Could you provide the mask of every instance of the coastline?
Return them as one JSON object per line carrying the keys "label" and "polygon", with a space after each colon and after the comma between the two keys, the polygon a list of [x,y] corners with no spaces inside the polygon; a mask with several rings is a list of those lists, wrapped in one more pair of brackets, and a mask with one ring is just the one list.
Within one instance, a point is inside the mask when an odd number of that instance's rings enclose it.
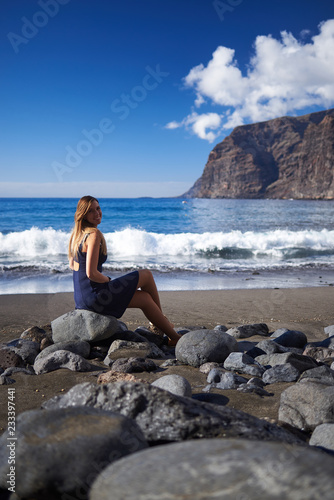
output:
{"label": "coastline", "polygon": [[[334,324],[334,286],[318,286],[313,287],[285,288],[214,290],[164,291],[160,292],[162,305],[164,312],[177,327],[189,325],[200,325],[211,328],[219,324],[224,324],[228,327],[244,324],[266,322],[271,331],[281,327],[291,328],[303,331],[309,337],[309,341],[316,340],[324,337],[323,327]],[[10,294],[0,296],[0,338],[2,342],[18,337],[26,329],[32,326],[45,326],[58,317],[74,308],[73,292],[62,292],[60,293],[26,294]],[[121,319],[131,329],[148,323],[142,312],[136,309],[128,309]]]}
{"label": "coastline", "polygon": [[[283,327],[304,332],[307,336],[309,342],[325,339],[324,327],[334,324],[334,311],[332,305],[334,301],[334,287],[324,286],[301,288],[264,289],[219,290],[160,292],[161,300],[164,312],[176,326],[204,326],[209,329],[219,324],[223,324],[229,328],[237,325],[263,322],[268,325],[270,332]],[[0,342],[5,343],[19,337],[24,330],[32,326],[45,327],[54,319],[74,308],[73,293],[55,293],[53,294],[0,295]],[[0,398],[7,398],[8,387],[15,389],[17,415],[28,410],[40,408],[43,402],[68,390],[75,385],[84,382],[94,383],[98,372],[73,372],[65,368],[36,376],[31,376],[21,373],[14,373],[15,383],[9,386],[4,385],[0,386]],[[281,393],[291,384],[287,383],[275,383],[270,386],[271,397],[261,397],[253,393],[245,394],[235,390],[223,390],[228,406],[267,420],[277,421]],[[148,373],[137,373],[138,378],[150,383],[163,375],[174,374],[182,375],[189,381],[194,395],[201,395],[206,383],[206,376],[195,367],[182,366],[173,366]],[[137,309],[128,309],[121,319],[131,331],[140,325],[148,326],[148,322],[141,311]],[[3,404],[0,410],[0,435],[7,426],[7,410]],[[255,344],[264,337],[254,336],[246,340]],[[100,371],[107,369],[103,364],[99,364]],[[223,394],[218,388],[211,391]]]}

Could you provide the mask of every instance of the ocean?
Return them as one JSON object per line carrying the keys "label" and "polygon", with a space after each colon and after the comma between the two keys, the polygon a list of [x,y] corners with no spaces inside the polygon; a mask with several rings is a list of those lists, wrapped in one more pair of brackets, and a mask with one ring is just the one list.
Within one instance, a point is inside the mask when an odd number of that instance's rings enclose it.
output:
{"label": "ocean", "polygon": [[[135,269],[148,268],[152,270],[160,290],[187,290],[261,288],[272,288],[334,285],[334,201],[260,200],[222,200],[167,198],[163,199],[141,198],[137,199],[100,199],[103,217],[100,227],[106,238],[108,249],[108,259],[104,267],[105,274],[115,277]],[[0,221],[0,294],[25,293],[53,293],[73,290],[71,271],[68,267],[67,250],[77,199],[61,198],[38,199],[18,198],[1,198],[0,203],[2,217]]]}

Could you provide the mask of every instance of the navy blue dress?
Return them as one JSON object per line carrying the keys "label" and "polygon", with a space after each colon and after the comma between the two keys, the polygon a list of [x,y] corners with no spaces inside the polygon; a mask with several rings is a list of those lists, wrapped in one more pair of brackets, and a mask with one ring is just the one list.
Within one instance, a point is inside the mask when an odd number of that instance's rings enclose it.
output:
{"label": "navy blue dress", "polygon": [[[100,314],[113,316],[119,318],[123,315],[137,289],[139,277],[138,271],[131,272],[119,278],[114,279],[109,282],[103,283],[98,283],[89,279],[86,274],[86,252],[82,252],[82,243],[80,244],[76,261],[79,263],[79,271],[73,271],[74,294],[75,308],[89,310]],[[108,257],[100,252],[98,264],[98,271],[102,273],[102,266]]]}

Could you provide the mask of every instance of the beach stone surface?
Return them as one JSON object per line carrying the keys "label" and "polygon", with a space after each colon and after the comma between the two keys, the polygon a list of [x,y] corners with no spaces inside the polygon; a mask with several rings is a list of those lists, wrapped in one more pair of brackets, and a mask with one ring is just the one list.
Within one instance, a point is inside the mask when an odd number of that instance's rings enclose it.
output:
{"label": "beach stone surface", "polygon": [[288,363],[295,367],[301,373],[306,370],[317,367],[318,365],[316,361],[309,357],[294,353],[289,352],[285,353],[276,353],[269,355],[262,355],[255,358],[257,362],[264,366],[268,366],[272,367],[276,365],[280,365]]}
{"label": "beach stone surface", "polygon": [[223,390],[235,389],[239,387],[240,384],[247,383],[247,379],[232,372],[226,372],[222,370],[218,369],[212,369],[209,373],[207,379],[208,385],[202,390],[205,392],[209,392],[213,388],[217,388]]}
{"label": "beach stone surface", "polygon": [[265,370],[265,368],[254,360],[252,357],[240,352],[231,352],[224,362],[224,368],[227,370],[235,371],[240,373],[247,374],[254,376],[261,377]]}
{"label": "beach stone surface", "polygon": [[[80,407],[46,411],[36,410],[25,412],[19,415],[16,422],[15,459],[16,492],[19,497],[44,499],[53,497],[54,492],[65,493],[86,494],[95,478],[108,464],[128,454],[136,452],[147,447],[146,441],[142,433],[134,421],[121,415],[97,409]],[[9,442],[7,432],[0,438],[0,455],[0,486],[6,489],[9,469],[7,446]]]}
{"label": "beach stone surface", "polygon": [[27,365],[26,364],[20,356],[12,350],[6,346],[4,346],[0,348],[0,367],[4,370],[10,367],[24,367]]}
{"label": "beach stone surface", "polygon": [[307,343],[307,336],[302,332],[293,330],[279,329],[274,332],[271,336],[271,338],[274,338],[277,343],[285,347],[290,347],[303,348]]}
{"label": "beach stone surface", "polygon": [[281,382],[293,382],[297,381],[300,375],[299,370],[287,362],[286,364],[276,365],[269,369],[264,372],[262,379],[265,384],[271,384]]}
{"label": "beach stone surface", "polygon": [[183,363],[191,366],[198,367],[207,362],[214,362],[223,363],[229,354],[234,351],[238,351],[238,345],[236,340],[226,333],[218,330],[206,330],[202,329],[200,330],[190,331],[181,337],[176,346],[175,351],[176,358]]}
{"label": "beach stone surface", "polygon": [[143,342],[138,342],[126,341],[118,339],[119,340],[114,340],[111,344],[104,362],[107,366],[111,366],[115,359],[122,358],[131,358],[135,357],[146,358],[146,357],[154,359],[165,359],[166,356],[162,350],[155,344],[147,341]]}
{"label": "beach stone surface", "polygon": [[331,368],[326,365],[322,365],[315,368],[306,371],[302,373],[300,377],[299,382],[316,382],[321,384],[330,385],[334,385],[334,372]]}
{"label": "beach stone surface", "polygon": [[313,357],[316,361],[323,362],[327,359],[332,358],[334,362],[334,348],[319,347],[307,346],[303,352],[303,355]]}
{"label": "beach stone surface", "polygon": [[39,344],[44,340],[49,339],[51,343],[52,342],[51,335],[47,333],[44,329],[37,326],[33,326],[23,331],[20,337],[22,338],[31,340]]}
{"label": "beach stone surface", "polygon": [[142,382],[144,381],[140,380],[131,374],[127,373],[123,373],[114,371],[115,370],[110,370],[110,371],[103,373],[101,373],[98,377],[97,382],[98,384],[102,384],[118,382],[122,381],[131,382]]}
{"label": "beach stone surface", "polygon": [[289,387],[281,393],[279,412],[279,420],[287,423],[299,429],[310,431],[314,430],[319,425],[325,423],[334,423],[334,386],[321,384],[306,380],[304,383],[299,382]]}
{"label": "beach stone surface", "polygon": [[256,348],[254,349],[260,349],[265,353],[267,354],[282,353],[288,352],[288,348],[285,347],[270,339],[266,339],[257,343]]}
{"label": "beach stone surface", "polygon": [[33,364],[36,357],[40,351],[40,347],[39,344],[31,340],[27,339],[18,338],[11,341],[5,344],[6,348],[10,351],[14,352],[16,354],[22,359],[24,363]]}
{"label": "beach stone surface", "polygon": [[330,325],[324,328],[325,335],[326,333],[329,337],[334,336],[334,325]]}
{"label": "beach stone surface", "polygon": [[106,468],[93,484],[90,494],[90,500],[109,500],[111,490],[113,500],[143,500],[164,499],[173,500],[188,499],[195,500],[224,499],[257,500],[262,499],[313,500],[318,497],[327,500],[332,498],[334,483],[334,458],[316,449],[307,448],[279,443],[255,442],[239,439],[205,439],[179,443],[175,443],[142,451],[119,460]]}
{"label": "beach stone surface", "polygon": [[154,360],[137,357],[132,357],[130,358],[120,358],[113,361],[111,365],[113,371],[125,373],[130,373],[149,372],[157,370],[158,366],[152,361]]}
{"label": "beach stone surface", "polygon": [[269,330],[267,325],[263,323],[258,323],[260,324],[256,324],[242,325],[228,329],[226,333],[231,336],[232,336],[237,339],[247,338],[255,335],[268,336],[269,334]]}
{"label": "beach stone surface", "polygon": [[88,358],[90,354],[91,348],[90,344],[85,341],[73,341],[69,340],[65,341],[59,342],[52,344],[41,351],[36,357],[35,361],[42,359],[47,356],[51,353],[61,350],[66,350],[74,353],[84,358]]}
{"label": "beach stone surface", "polygon": [[95,367],[82,357],[67,350],[57,350],[35,361],[34,366],[34,370],[37,375],[57,370],[61,368],[65,368],[74,371],[89,371],[95,368]]}
{"label": "beach stone surface", "polygon": [[311,446],[315,446],[322,447],[329,450],[334,451],[334,423],[327,423],[319,425],[315,428],[310,439],[309,443]]}
{"label": "beach stone surface", "polygon": [[69,312],[57,318],[51,322],[52,336],[53,343],[69,340],[82,340],[90,342],[94,342],[111,337],[120,331],[127,329],[122,322],[118,321],[115,317],[102,315],[91,311],[77,309]]}
{"label": "beach stone surface", "polygon": [[190,384],[186,378],[176,374],[172,374],[170,375],[162,376],[151,384],[152,386],[161,388],[171,393],[179,396],[190,397],[192,396],[192,390]]}
{"label": "beach stone surface", "polygon": [[149,444],[155,444],[209,437],[242,437],[254,440],[274,440],[292,443],[303,443],[300,439],[280,427],[232,408],[205,403],[186,397],[177,396],[167,391],[148,384],[117,382],[119,383],[99,385],[91,383],[84,383],[76,385],[65,394],[51,399],[43,403],[42,407],[48,409],[81,406],[93,407],[116,412],[134,419],[141,429]]}

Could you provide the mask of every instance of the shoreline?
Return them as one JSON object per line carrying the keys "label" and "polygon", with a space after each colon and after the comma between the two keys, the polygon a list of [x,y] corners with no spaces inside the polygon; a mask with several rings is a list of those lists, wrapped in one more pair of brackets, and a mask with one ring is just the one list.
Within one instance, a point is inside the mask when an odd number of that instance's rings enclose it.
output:
{"label": "shoreline", "polygon": [[[309,342],[323,340],[327,337],[323,327],[334,324],[334,311],[332,305],[334,301],[334,286],[301,288],[201,291],[160,292],[163,310],[176,327],[203,326],[210,329],[221,323],[229,328],[243,324],[266,323],[271,333],[279,328],[285,328],[302,331],[306,334]],[[0,296],[0,344],[19,338],[22,332],[32,326],[45,327],[54,319],[74,308],[73,293],[11,295]],[[73,372],[67,369],[61,369],[36,376],[29,376],[23,373],[14,373],[15,383],[9,386],[4,385],[0,387],[1,397],[6,398],[8,387],[15,389],[17,416],[24,411],[40,408],[43,402],[55,396],[66,392],[75,385],[84,382],[96,382],[97,372]],[[229,407],[241,410],[257,417],[277,421],[281,392],[288,387],[290,383],[277,383],[270,386],[271,397],[261,397],[253,393],[245,394],[235,390],[222,391]],[[189,381],[194,395],[200,395],[207,384],[205,374],[190,366],[171,366],[154,372],[135,374],[140,378],[150,383],[163,375],[172,374],[182,375]],[[121,319],[132,330],[141,325],[148,326],[148,321],[139,309],[128,309]],[[0,435],[7,426],[7,410],[4,404],[0,411]],[[254,336],[246,340],[254,345],[264,337]],[[106,370],[106,366],[99,362],[98,366],[102,370]],[[223,394],[218,388],[212,391]]]}
{"label": "shoreline", "polygon": [[[332,305],[334,301],[334,287],[328,286],[315,287],[251,289],[208,290],[172,291],[161,291],[160,295],[164,312],[176,326],[199,325],[212,328],[218,324],[224,324],[228,327],[252,323],[267,323],[271,331],[281,327],[301,330],[308,336],[310,341],[324,338],[323,328],[334,323],[334,311]],[[26,329],[32,326],[45,326],[58,317],[74,309],[73,292],[60,292],[58,293],[28,294],[10,294],[0,296],[0,338],[2,343],[9,338],[13,339],[13,333],[18,337]],[[121,319],[131,330],[140,325],[146,325],[148,321],[139,309],[128,309]]]}

